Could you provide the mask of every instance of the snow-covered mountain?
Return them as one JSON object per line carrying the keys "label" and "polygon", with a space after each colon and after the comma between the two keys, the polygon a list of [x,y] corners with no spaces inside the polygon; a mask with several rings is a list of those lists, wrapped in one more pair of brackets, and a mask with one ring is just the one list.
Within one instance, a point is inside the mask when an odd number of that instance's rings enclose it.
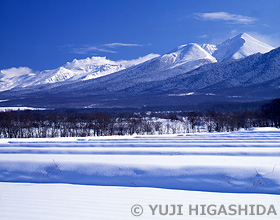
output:
{"label": "snow-covered mountain", "polygon": [[208,44],[201,44],[200,46],[206,51],[210,54],[213,55],[213,53],[217,50],[217,46],[216,45]]}
{"label": "snow-covered mountain", "polygon": [[39,81],[38,72],[33,72],[30,68],[26,67],[22,67],[16,68],[12,67],[14,68],[0,70],[0,91],[3,91],[12,89],[18,87],[25,87],[33,85],[38,79]]}
{"label": "snow-covered mountain", "polygon": [[8,69],[9,70],[1,70],[1,74],[0,91],[8,90],[17,87],[21,87],[25,88],[29,86],[34,86],[38,85],[51,84],[74,81],[84,81],[94,79],[127,69],[127,71],[122,73],[123,77],[119,77],[120,85],[124,87],[124,83],[128,85],[141,82],[167,79],[167,78],[175,76],[184,72],[187,72],[209,63],[217,62],[214,57],[197,44],[191,42],[190,44],[182,45],[170,52],[161,56],[156,54],[152,54],[133,60],[126,60],[114,61],[110,60],[105,57],[93,57],[79,60],[75,59],[56,69],[33,73],[31,69],[25,67]]}
{"label": "snow-covered mountain", "polygon": [[97,57],[93,56],[92,58],[88,58],[79,60],[75,59],[71,62],[67,62],[64,66],[58,68],[58,69],[47,71],[42,72],[43,77],[40,83],[54,83],[69,80],[82,80],[80,81],[92,79],[104,76],[127,68],[142,63],[159,56],[158,54],[149,54],[149,55],[133,60],[126,60],[114,61],[110,60],[105,57]]}
{"label": "snow-covered mountain", "polygon": [[272,50],[274,48],[256,39],[245,33],[242,33],[221,43],[217,44],[217,45],[213,51],[212,55],[220,62],[221,61],[236,59],[241,59],[253,54],[258,53],[266,53]]}
{"label": "snow-covered mountain", "polygon": [[79,80],[80,81],[92,79],[104,76],[127,68],[142,63],[159,56],[160,55],[154,54],[150,54],[143,57],[133,60],[126,60],[114,61],[110,60],[105,57],[94,57],[79,60],[75,59],[71,62],[68,62],[64,65],[55,69],[51,70],[46,70],[39,72],[32,72],[32,70],[26,67],[14,68],[3,70],[0,71],[0,91],[8,90],[17,87],[24,87],[37,85],[50,83],[54,83]]}
{"label": "snow-covered mountain", "polygon": [[[213,56],[200,46],[197,44],[193,43],[189,43],[189,44],[179,46],[179,47],[169,53],[162,56],[157,59],[161,60],[164,64],[168,63],[170,69],[171,68],[186,64],[186,63],[191,62],[198,60],[207,60],[210,62],[217,62],[217,61]],[[194,68],[196,67],[195,65]]]}
{"label": "snow-covered mountain", "polygon": [[41,73],[44,77],[43,76],[39,83],[54,83],[69,80],[86,80],[96,78],[118,71],[125,69],[125,67],[122,63],[109,60],[104,57],[91,57],[93,58],[88,58],[80,60],[75,59],[71,62],[68,62],[63,66],[53,70],[48,70]]}
{"label": "snow-covered mountain", "polygon": [[[257,53],[263,53],[272,49],[271,47],[262,43],[246,34],[240,34],[217,45],[205,44],[200,45],[193,43],[182,45],[178,47],[170,52],[144,63],[107,76],[94,82],[90,82],[93,88],[98,88],[99,91],[115,92],[120,91],[131,93],[139,93],[148,91],[160,81],[167,80],[165,84],[162,85],[166,87],[168,80],[180,75],[183,74],[187,77],[191,71],[208,64],[212,64],[217,63],[217,60],[221,60],[220,62],[228,60],[234,60],[241,59],[241,54],[245,57]],[[213,72],[213,79],[215,78],[215,74]],[[189,87],[192,87],[191,82]]]}
{"label": "snow-covered mountain", "polygon": [[[12,90],[0,93],[1,99],[0,106],[8,105],[31,104],[36,107],[51,106],[51,99],[55,101],[53,105],[66,107],[79,105],[80,107],[89,106],[121,106],[142,105],[150,104],[157,105],[174,103],[181,104],[177,97],[191,97],[185,100],[192,99],[191,103],[199,101],[209,101],[210,98],[214,100],[226,100],[236,96],[249,100],[274,98],[279,89],[279,48],[266,53],[273,48],[257,40],[246,34],[241,34],[216,45],[189,43],[178,47],[170,52],[160,56],[152,54],[137,60],[125,61],[113,61],[100,57],[94,57],[81,60],[76,60],[54,70],[44,71],[37,73],[32,73],[30,69],[22,68],[20,73],[14,73],[15,70],[2,70],[0,76],[2,81],[0,84],[7,88],[18,87]],[[197,97],[196,94],[205,94],[205,96]],[[226,90],[229,96],[223,95]],[[248,96],[250,92],[259,96],[252,95]],[[239,95],[242,90],[244,95]]]}
{"label": "snow-covered mountain", "polygon": [[[213,63],[217,62],[216,59],[207,52],[197,44],[193,43],[180,46],[170,52],[156,58],[148,61],[142,64],[129,68],[104,78],[104,85],[106,89],[110,91],[124,89],[135,85],[141,83],[146,83],[155,81],[164,80],[195,69],[206,64]],[[111,81],[117,84],[113,87],[106,87],[105,81]],[[101,83],[100,86],[104,86]]]}
{"label": "snow-covered mountain", "polygon": [[[144,63],[106,76],[91,80],[70,82],[67,84],[63,84],[54,83],[3,92],[0,93],[1,101],[0,106],[22,106],[45,107],[55,108],[60,107],[88,108],[97,107],[122,107],[161,106],[184,106],[199,105],[205,103],[211,104],[219,102],[245,102],[262,101],[279,97],[280,91],[280,47],[264,54],[255,54],[243,59],[211,63],[191,71],[180,73],[170,71],[184,69],[186,64],[181,65],[158,73],[162,73],[165,77],[158,76],[157,81],[153,78],[149,79],[149,73],[153,77],[152,67],[151,63],[157,63],[161,57],[148,61]],[[137,73],[141,74],[145,72],[146,76],[142,74],[140,78],[137,78]],[[167,74],[176,75],[172,77],[166,78]]]}
{"label": "snow-covered mountain", "polygon": [[[25,87],[52,83],[75,81],[83,81],[97,78],[129,68],[126,80],[132,79],[128,84],[158,80],[163,80],[194,69],[206,64],[235,59],[240,59],[256,53],[265,53],[274,48],[255,39],[247,34],[243,33],[236,36],[216,45],[206,44],[199,45],[194,43],[185,44],[178,47],[172,51],[161,56],[156,54],[152,54],[133,60],[126,60],[114,61],[110,60],[105,57],[93,57],[79,60],[75,59],[71,62],[68,62],[64,65],[55,69],[38,72],[34,72],[27,67],[13,68],[0,71],[0,91],[8,90],[17,87]],[[136,68],[131,69],[134,65]]]}

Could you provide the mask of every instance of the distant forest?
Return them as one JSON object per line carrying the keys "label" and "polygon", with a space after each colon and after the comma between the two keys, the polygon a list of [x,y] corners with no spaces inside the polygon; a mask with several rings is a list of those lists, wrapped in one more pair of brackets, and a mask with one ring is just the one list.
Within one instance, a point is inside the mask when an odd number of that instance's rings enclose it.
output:
{"label": "distant forest", "polygon": [[280,127],[280,99],[275,99],[270,103],[262,106],[256,110],[248,110],[241,112],[219,112],[211,110],[206,112],[180,111],[159,111],[129,112],[98,112],[94,111],[86,113],[72,110],[60,111],[32,111],[28,110],[24,111],[9,111],[0,113],[0,138],[34,138],[57,137],[76,137],[99,136],[146,134],[167,134],[184,133],[207,132],[226,132],[238,130],[242,128],[246,129],[250,127]]}

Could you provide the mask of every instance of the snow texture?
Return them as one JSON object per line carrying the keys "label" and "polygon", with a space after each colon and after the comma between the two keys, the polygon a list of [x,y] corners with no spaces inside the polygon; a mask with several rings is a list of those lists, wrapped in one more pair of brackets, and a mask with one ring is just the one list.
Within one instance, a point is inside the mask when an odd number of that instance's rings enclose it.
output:
{"label": "snow texture", "polygon": [[[280,201],[278,195],[253,194],[210,193],[208,192],[201,192],[150,188],[144,187],[135,188],[129,187],[101,186],[92,186],[61,184],[43,184],[21,183],[0,183],[0,219],[11,220],[19,220],[23,219],[34,220],[76,220],[80,219],[85,220],[130,220],[135,219],[150,220],[173,219],[185,219],[206,220],[210,219],[237,220],[270,220],[279,219],[280,211]],[[252,205],[261,204],[268,208],[272,204],[277,211],[277,215],[246,215],[239,215],[235,216],[225,215],[216,216],[206,215],[189,215],[188,210],[189,205],[204,205],[216,204],[217,206],[222,205],[239,204],[243,207],[246,205]],[[155,206],[156,204],[169,205],[183,205],[182,214],[184,215],[164,216],[157,214],[153,216],[149,205]],[[131,214],[131,207],[136,204],[141,205],[144,209],[142,216],[136,217]]]}
{"label": "snow texture", "polygon": [[274,48],[256,39],[245,33],[242,33],[221,43],[216,46],[217,50],[212,54],[218,61],[222,61],[234,59],[241,59],[253,54],[258,53],[266,53],[272,50]]}
{"label": "snow texture", "polygon": [[94,185],[111,186],[152,187],[173,189],[238,193],[257,193],[280,194],[280,163],[279,159],[280,153],[280,129],[269,129],[268,128],[228,133],[213,133],[178,135],[121,137],[79,138],[33,139],[0,139],[0,182],[63,183]]}
{"label": "snow texture", "polygon": [[[182,205],[182,215],[168,216],[169,219],[236,219],[240,220],[259,219],[279,219],[280,211],[280,202],[279,198],[280,190],[280,130],[275,128],[252,128],[248,130],[229,133],[209,133],[156,136],[67,138],[39,139],[0,139],[0,219],[16,220],[21,219],[57,219],[61,220],[88,219],[109,220],[107,219],[126,220],[135,218],[144,219],[161,219],[167,216],[160,215],[158,211],[153,215],[149,205]],[[228,215],[189,215],[189,206],[214,205],[227,207],[233,204],[243,207],[251,205],[262,205],[268,209],[272,204],[277,214],[263,215]],[[135,204],[141,205],[144,211],[141,217],[133,216],[131,210]]]}

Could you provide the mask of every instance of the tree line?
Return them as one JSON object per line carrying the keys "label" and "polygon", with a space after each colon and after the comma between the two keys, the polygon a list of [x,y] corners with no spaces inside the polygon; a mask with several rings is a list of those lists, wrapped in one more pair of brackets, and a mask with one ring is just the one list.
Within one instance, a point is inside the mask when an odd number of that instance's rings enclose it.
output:
{"label": "tree line", "polygon": [[250,127],[280,127],[280,99],[275,99],[270,103],[265,105],[254,111],[244,111],[240,113],[230,112],[217,112],[211,110],[203,113],[201,112],[141,112],[135,113],[131,112],[125,113],[115,113],[93,112],[81,113],[74,111],[66,111],[62,112],[52,111],[16,111],[0,112],[0,138],[34,138],[57,137],[76,137],[99,136],[126,135],[161,134],[189,133],[198,132],[220,132],[235,131],[242,128],[246,129]]}

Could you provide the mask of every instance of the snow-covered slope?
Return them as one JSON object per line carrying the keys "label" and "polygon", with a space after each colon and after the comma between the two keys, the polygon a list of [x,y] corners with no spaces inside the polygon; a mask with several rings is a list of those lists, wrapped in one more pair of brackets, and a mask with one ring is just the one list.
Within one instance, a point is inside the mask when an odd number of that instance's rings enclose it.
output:
{"label": "snow-covered slope", "polygon": [[93,58],[88,58],[80,60],[75,59],[71,62],[67,62],[65,65],[54,70],[45,71],[41,74],[45,75],[40,83],[54,83],[69,80],[86,80],[106,75],[126,68],[120,62],[116,62],[106,59],[106,57],[91,57]]}
{"label": "snow-covered slope", "polygon": [[[96,80],[96,82],[93,81],[89,82],[94,84],[93,88],[100,88],[103,92],[104,90],[111,91],[115,91],[124,90],[135,86],[139,84],[155,82],[162,80],[167,80],[180,74],[188,72],[206,64],[214,63],[217,62],[215,58],[197,44],[193,43],[180,46],[172,51],[156,58],[148,61],[144,63],[107,76]],[[75,89],[80,87],[82,85],[74,85]]]}
{"label": "snow-covered slope", "polygon": [[[33,139],[0,139],[0,219],[7,220],[37,219],[44,220],[112,220],[131,220],[136,219],[147,220],[178,219],[211,220],[215,219],[232,220],[279,220],[280,212],[280,160],[280,130],[276,128],[251,128],[246,131],[241,131],[221,133],[207,133],[172,135],[146,136],[126,136],[96,137]],[[240,210],[240,214],[231,214],[230,204],[234,210]],[[163,216],[158,212],[165,213],[168,205],[169,214]],[[276,212],[267,214],[272,205]],[[182,206],[181,214],[177,216],[178,210],[178,205]],[[261,214],[257,215],[257,205],[261,206],[259,210]],[[172,215],[173,209],[177,205],[176,214]],[[225,210],[216,215],[214,210]],[[155,209],[154,216],[149,204]],[[132,214],[142,214],[138,218]],[[197,215],[195,209],[199,210]]]}
{"label": "snow-covered slope", "polygon": [[210,54],[212,55],[217,49],[217,46],[216,45],[208,44],[201,44],[200,46],[206,51]]}
{"label": "snow-covered slope", "polygon": [[[165,93],[174,96],[175,94],[180,95],[193,94],[193,103],[196,95],[207,94],[212,94],[212,98],[236,96],[240,97],[240,99],[245,99],[245,97],[256,98],[261,98],[259,97],[270,99],[279,97],[280,65],[280,47],[265,54],[255,54],[243,59],[231,61],[215,63],[203,66],[190,72],[181,74],[175,77],[162,81],[146,84],[140,84],[125,91],[128,93],[136,93],[156,94]],[[210,97],[206,97],[205,101],[210,100]],[[201,101],[201,96],[196,98]]]}
{"label": "snow-covered slope", "polygon": [[176,105],[191,105],[205,102],[240,101],[258,101],[268,99],[279,98],[280,72],[279,58],[280,56],[280,47],[265,54],[254,54],[244,59],[208,64],[189,72],[184,72],[188,65],[196,63],[201,64],[201,60],[186,63],[176,67],[158,71],[161,61],[160,57],[139,65],[102,77],[96,79],[66,84],[56,85],[56,83],[10,91],[0,93],[1,101],[0,106],[27,106],[51,108],[56,107],[86,107],[90,106],[107,107],[137,107],[145,105],[149,106]]}
{"label": "snow-covered slope", "polygon": [[190,62],[198,60],[207,60],[210,62],[217,62],[216,59],[200,46],[199,45],[194,43],[189,43],[191,44],[182,45],[177,48],[171,52],[162,56],[158,58],[161,62],[170,64],[169,68],[173,68],[187,63]]}
{"label": "snow-covered slope", "polygon": [[245,33],[242,33],[221,43],[216,46],[216,50],[214,51],[213,56],[219,61],[229,60],[234,59],[241,59],[253,54],[258,53],[266,53],[273,49],[274,48],[256,39]]}
{"label": "snow-covered slope", "polygon": [[[96,186],[64,184],[10,183],[0,183],[0,219],[11,220],[51,220],[139,220],[160,220],[164,219],[181,220],[191,219],[198,220],[265,220],[279,220],[280,213],[278,207],[280,207],[279,195],[260,194],[248,193],[219,193],[203,192],[180,190],[160,189],[143,187]],[[240,205],[243,209],[240,216],[237,212],[233,217],[232,212],[227,208],[231,205]],[[194,207],[198,206],[198,214],[194,215],[196,211],[192,211],[192,216],[189,212],[190,205]],[[272,213],[267,216],[268,210],[272,205],[276,210],[276,215]],[[163,212],[165,212],[165,205],[169,205],[167,215],[164,216],[159,213],[159,208]],[[213,216],[215,211],[218,213],[223,204],[227,213],[222,212],[218,215]],[[260,215],[256,214],[257,204],[260,206]],[[140,206],[133,206],[138,203],[143,209],[142,215]],[[153,215],[150,205],[156,210]],[[205,213],[202,212],[202,205],[205,205]],[[247,216],[244,210],[247,205]],[[238,210],[236,206],[232,206],[234,210]],[[178,206],[182,208],[180,214]],[[171,216],[173,210],[175,210],[175,214]],[[141,215],[138,217],[132,214]],[[263,213],[263,207],[266,207]],[[253,211],[250,211],[252,207]]]}
{"label": "snow-covered slope", "polygon": [[0,75],[0,91],[8,90],[17,87],[25,87],[35,85],[50,83],[54,83],[68,81],[81,80],[79,81],[87,80],[104,76],[127,68],[145,62],[158,56],[160,56],[156,54],[150,54],[143,57],[133,60],[126,60],[114,61],[110,60],[105,57],[94,57],[79,60],[75,59],[71,62],[68,62],[64,65],[55,69],[51,70],[46,70],[39,72],[32,72],[32,70],[26,67],[14,68],[3,70],[1,70]]}
{"label": "snow-covered slope", "polygon": [[136,60],[126,60],[114,61],[110,60],[105,57],[95,57],[83,59],[79,60],[75,59],[71,62],[67,62],[64,66],[58,68],[58,69],[47,71],[46,77],[44,79],[41,83],[54,83],[62,81],[71,80],[87,80],[96,78],[110,74],[127,68],[145,62],[158,56],[160,56],[156,54],[150,54],[140,58]]}
{"label": "snow-covered slope", "polygon": [[[251,91],[255,94],[263,93],[263,89],[254,85],[260,85],[267,92],[259,100],[266,98],[274,98],[279,85],[271,85],[270,81],[280,80],[279,75],[279,48],[265,54],[254,54],[258,53],[265,53],[273,48],[253,38],[247,34],[240,34],[217,45],[205,44],[200,45],[193,43],[180,46],[170,52],[158,57],[152,54],[137,60],[127,61],[112,61],[105,58],[95,57],[82,60],[75,60],[57,69],[34,74],[30,70],[16,76],[11,76],[9,81],[7,77],[7,70],[1,71],[5,73],[0,86],[2,90],[16,87],[27,87],[1,93],[1,100],[9,100],[0,103],[3,106],[16,106],[20,104],[24,106],[32,103],[37,107],[39,102],[41,107],[51,107],[52,100],[57,99],[56,104],[66,102],[65,106],[70,106],[69,99],[78,99],[75,105],[80,102],[82,106],[91,106],[91,104],[106,106],[105,101],[111,107],[114,101],[123,99],[127,103],[135,103],[135,96],[131,102],[128,94],[138,95],[137,100],[146,106],[148,100],[154,104],[157,99],[151,95],[158,94],[193,94],[199,90],[209,88],[206,94],[216,94],[212,89],[227,89],[235,87],[248,87],[241,97],[257,98]],[[221,91],[222,101],[230,96],[236,96],[236,91],[232,92],[227,96]],[[124,105],[122,101],[114,105],[119,107]],[[139,97],[144,94],[148,94],[149,98]],[[174,102],[174,96],[170,102]],[[93,100],[88,98],[94,96]],[[17,81],[17,77],[22,80]],[[52,95],[51,100],[48,95]]]}
{"label": "snow-covered slope", "polygon": [[[68,62],[64,65],[55,69],[38,72],[32,72],[32,70],[26,67],[13,68],[0,71],[0,91],[8,90],[17,87],[23,87],[69,81],[83,81],[98,78],[116,72],[123,70],[136,65],[137,67],[129,70],[126,74],[122,74],[127,79],[131,79],[133,83],[146,82],[168,79],[184,72],[188,72],[206,64],[213,63],[220,61],[235,59],[240,59],[258,52],[265,53],[274,48],[255,39],[244,32],[217,45],[207,44],[203,44],[199,45],[194,43],[187,44],[180,46],[172,51],[161,56],[156,54],[152,54],[133,60],[126,60],[114,61],[110,60],[105,57],[93,57],[79,60],[75,59],[71,62]],[[152,62],[143,63],[149,60]],[[123,85],[122,88],[127,87]],[[118,77],[114,77],[116,80]]]}
{"label": "snow-covered slope", "polygon": [[280,194],[280,130],[276,128],[253,128],[245,131],[222,133],[205,133],[181,135],[133,136],[94,137],[78,138],[16,139],[0,139],[0,182],[64,183],[94,185],[113,186],[152,187],[185,190],[192,190],[233,193],[261,193]]}
{"label": "snow-covered slope", "polygon": [[0,91],[8,90],[13,88],[16,87],[22,87],[30,85],[32,85],[32,83],[36,78],[36,74],[32,72],[32,71],[30,68],[26,67],[21,67],[17,68],[12,68],[8,69],[0,70]]}

